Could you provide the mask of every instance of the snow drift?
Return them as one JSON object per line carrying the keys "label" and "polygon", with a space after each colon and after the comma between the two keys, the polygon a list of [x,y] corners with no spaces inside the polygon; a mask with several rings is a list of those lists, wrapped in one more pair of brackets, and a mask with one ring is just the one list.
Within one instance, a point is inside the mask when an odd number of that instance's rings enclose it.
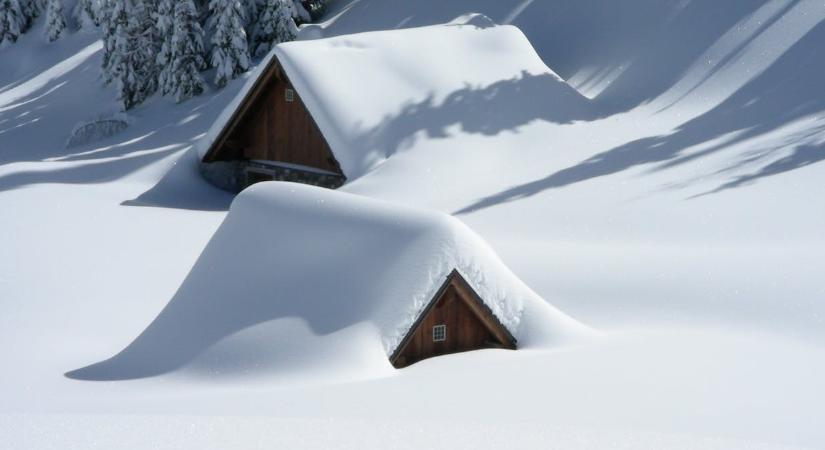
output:
{"label": "snow drift", "polygon": [[[226,361],[247,354],[245,364],[280,371],[321,364],[370,373],[392,369],[387,359],[453,268],[458,269],[508,330],[518,339],[521,348],[553,345],[584,331],[584,327],[546,303],[509,271],[482,239],[456,219],[445,214],[401,207],[364,197],[291,183],[272,182],[257,184],[238,195],[226,219],[173,299],[155,320],[133,343],[114,358],[71,373],[70,377],[86,379],[123,379],[159,375],[182,367],[225,338],[232,336],[231,343],[216,346],[217,351],[199,358],[194,366],[221,364],[221,370],[235,371],[238,367],[225,367]],[[260,358],[281,358],[269,362],[248,354],[258,348],[271,348],[276,353],[258,353]]]}
{"label": "snow drift", "polygon": [[114,117],[105,117],[86,122],[79,123],[72,131],[67,141],[66,146],[68,148],[79,146],[99,141],[115,135],[124,131],[129,125],[129,120],[127,115],[118,115]]}
{"label": "snow drift", "polygon": [[[541,60],[523,33],[514,26],[496,26],[483,15],[467,15],[449,24],[409,29],[371,32],[314,40],[301,40],[278,45],[250,75],[246,85],[229,105],[199,144],[200,156],[204,155],[253,86],[265,67],[277,58],[330,145],[346,176],[351,181],[371,170],[400,150],[412,151],[430,149],[436,145],[466,145],[459,137],[469,134],[490,138],[483,145],[510,148],[520,145],[501,132],[503,128],[514,130],[529,117],[555,123],[566,123],[591,117],[588,100],[569,86]],[[456,124],[455,129],[443,130],[444,123]]]}

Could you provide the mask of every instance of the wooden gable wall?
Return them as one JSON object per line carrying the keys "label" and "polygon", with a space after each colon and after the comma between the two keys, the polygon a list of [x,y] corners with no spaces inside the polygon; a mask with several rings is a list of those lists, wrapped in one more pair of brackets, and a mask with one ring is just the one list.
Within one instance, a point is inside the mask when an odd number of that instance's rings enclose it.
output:
{"label": "wooden gable wall", "polygon": [[[426,358],[447,354],[487,348],[497,348],[516,349],[516,341],[500,323],[458,272],[454,270],[430,304],[391,357],[391,361],[396,368],[405,367]],[[438,325],[445,325],[446,335],[444,341],[435,341],[433,337],[433,328]]]}
{"label": "wooden gable wall", "polygon": [[[283,162],[313,167],[335,173],[343,174],[329,146],[299,95],[275,60],[270,68],[262,75],[262,79],[240,106],[235,117],[231,119],[224,131],[205,158],[206,162],[222,160],[261,160]],[[291,89],[294,94],[292,103],[286,100],[286,89]]]}

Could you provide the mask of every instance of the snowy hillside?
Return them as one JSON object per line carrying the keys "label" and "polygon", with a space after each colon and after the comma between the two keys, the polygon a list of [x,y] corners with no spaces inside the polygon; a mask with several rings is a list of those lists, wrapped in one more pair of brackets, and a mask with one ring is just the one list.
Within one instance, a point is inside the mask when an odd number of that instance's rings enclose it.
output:
{"label": "snowy hillside", "polygon": [[[99,79],[102,54],[97,34],[68,30],[58,42],[45,43],[42,18],[15,43],[0,48],[0,343],[0,448],[582,448],[754,449],[825,448],[825,282],[822,277],[825,248],[825,4],[820,0],[623,0],[337,0],[319,23],[302,26],[298,41],[276,49],[301,73],[321,114],[337,126],[341,147],[351,149],[353,175],[339,192],[264,183],[234,198],[208,184],[199,176],[197,147],[255,71],[179,104],[158,94],[122,115],[115,90]],[[525,347],[514,352],[484,350],[433,358],[396,371],[387,362],[385,352],[417,303],[400,312],[382,298],[415,285],[423,297],[454,257],[490,268],[499,285],[488,296],[526,305]],[[124,120],[129,127],[110,136],[66,147],[73,129],[101,119]],[[325,316],[315,294],[332,291],[350,294],[354,305]],[[249,278],[218,279],[243,268]],[[548,333],[530,345],[530,329]],[[288,296],[259,298],[252,295],[277,291]],[[311,277],[316,269],[328,275],[326,282]]]}

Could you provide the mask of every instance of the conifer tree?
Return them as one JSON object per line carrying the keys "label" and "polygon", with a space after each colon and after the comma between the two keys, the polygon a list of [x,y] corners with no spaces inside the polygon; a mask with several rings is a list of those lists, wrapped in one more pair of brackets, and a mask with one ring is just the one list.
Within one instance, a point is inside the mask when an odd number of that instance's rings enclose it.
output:
{"label": "conifer tree", "polygon": [[135,58],[137,65],[137,83],[136,102],[140,103],[157,91],[158,83],[158,67],[156,61],[156,56],[159,50],[160,36],[156,35],[156,29],[154,25],[154,17],[158,6],[156,0],[133,0],[132,24],[130,30],[135,41]]}
{"label": "conifer tree", "polygon": [[278,43],[293,40],[297,33],[297,28],[293,19],[294,11],[294,6],[292,0],[266,0],[257,23],[253,40],[254,48],[253,54],[257,57],[265,55],[272,47]]}
{"label": "conifer tree", "polygon": [[156,58],[156,64],[158,68],[158,86],[162,95],[170,95],[171,77],[172,37],[174,30],[174,5],[173,0],[159,0],[154,16],[154,22],[155,34],[159,40],[159,46]]}
{"label": "conifer tree", "polygon": [[10,43],[14,43],[25,28],[26,23],[26,19],[20,4],[18,0],[0,0],[0,46]]}
{"label": "conifer tree", "polygon": [[253,41],[254,34],[261,11],[263,7],[263,2],[267,0],[243,0],[246,8],[246,13],[244,27],[247,33],[248,52],[251,56],[254,49],[254,39]]}
{"label": "conifer tree", "polygon": [[113,15],[115,2],[121,0],[100,0],[100,8],[98,18],[102,33],[103,46],[102,65],[101,63],[103,81],[107,84],[111,82],[112,78],[111,69],[111,62],[114,49],[116,24]]}
{"label": "conifer tree", "polygon": [[248,26],[254,25],[257,21],[260,11],[261,0],[243,0],[246,11],[245,19],[246,17],[245,25]]}
{"label": "conifer tree", "polygon": [[113,30],[111,38],[111,51],[108,61],[109,80],[115,83],[118,99],[121,103],[124,110],[128,110],[135,106],[141,99],[139,74],[140,64],[138,53],[136,36],[137,32],[137,23],[134,6],[132,0],[114,0],[112,4],[109,20],[109,25]]}
{"label": "conifer tree", "polygon": [[48,0],[46,15],[46,25],[44,29],[44,33],[49,42],[52,42],[58,40],[66,26],[63,9],[62,0]]}
{"label": "conifer tree", "polygon": [[74,18],[79,29],[89,29],[100,25],[101,15],[100,6],[101,8],[101,1],[97,0],[78,0],[72,12]]}
{"label": "conifer tree", "polygon": [[142,102],[157,90],[158,82],[158,73],[156,61],[157,45],[154,26],[155,4],[153,0],[104,0],[100,5],[99,19],[103,34],[103,60],[102,69],[104,82],[108,84],[114,82],[123,109],[127,110]]}
{"label": "conifer tree", "polygon": [[23,31],[25,32],[31,25],[36,18],[39,17],[45,8],[44,4],[45,0],[20,0],[20,4],[23,15],[25,19]]}
{"label": "conifer tree", "polygon": [[209,6],[212,16],[210,21],[213,29],[211,60],[212,66],[216,69],[215,84],[219,87],[225,86],[228,81],[249,69],[250,60],[246,33],[243,26],[244,18],[244,8],[239,0],[210,0]]}
{"label": "conifer tree", "polygon": [[175,96],[177,103],[200,94],[204,91],[205,86],[199,72],[205,68],[203,41],[203,32],[200,26],[196,9],[192,0],[176,0],[174,11],[174,23],[171,44],[170,72],[163,90]]}

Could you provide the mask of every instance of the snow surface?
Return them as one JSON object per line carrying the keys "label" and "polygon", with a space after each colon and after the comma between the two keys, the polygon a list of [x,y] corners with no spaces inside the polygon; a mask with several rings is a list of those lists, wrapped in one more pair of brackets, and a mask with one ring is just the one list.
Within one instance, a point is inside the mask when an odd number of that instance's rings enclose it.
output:
{"label": "snow surface", "polygon": [[[402,147],[342,190],[399,205],[450,213],[482,237],[523,282],[562,312],[599,331],[599,338],[509,352],[486,350],[430,359],[399,371],[369,365],[386,355],[371,324],[320,335],[301,317],[283,317],[234,332],[208,348],[182,368],[154,377],[112,382],[78,381],[63,374],[109,358],[130,345],[166,308],[225,219],[231,198],[199,178],[195,146],[240,89],[244,80],[179,105],[158,97],[129,113],[135,121],[122,134],[68,150],[63,145],[76,123],[117,112],[113,90],[99,86],[100,47],[91,34],[69,33],[55,45],[42,42],[42,20],[16,44],[0,50],[0,340],[0,448],[505,448],[824,448],[825,384],[825,281],[822,276],[825,235],[822,181],[825,177],[824,6],[820,0],[711,1],[496,0],[336,1],[326,22],[303,29],[306,38],[471,21],[484,26],[476,12],[521,29],[544,62],[590,100],[591,119],[559,123],[542,119],[542,110],[529,111],[497,128],[494,116],[481,127],[488,133],[507,135],[510,149],[492,145],[495,140],[445,113],[431,126],[451,139],[433,139],[422,129],[399,132],[406,142],[427,145]],[[338,361],[323,364],[269,344],[300,335]],[[510,107],[510,98],[482,89],[466,99]],[[363,345],[364,361],[350,361],[332,343]],[[427,106],[438,115],[443,102]]]}

